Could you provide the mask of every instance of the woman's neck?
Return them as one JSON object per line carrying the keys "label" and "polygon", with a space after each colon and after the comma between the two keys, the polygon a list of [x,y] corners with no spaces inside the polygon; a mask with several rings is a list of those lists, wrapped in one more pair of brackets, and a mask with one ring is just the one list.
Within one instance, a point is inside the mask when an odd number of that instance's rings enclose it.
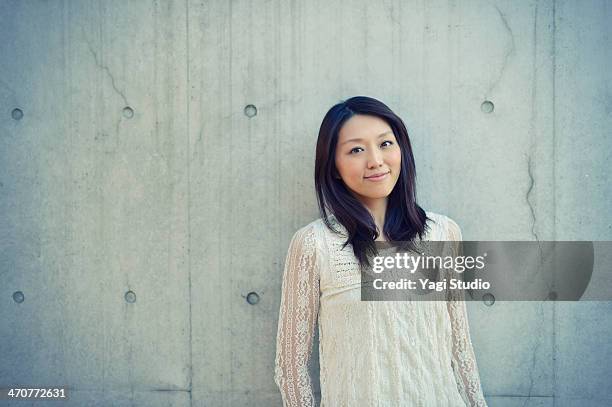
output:
{"label": "woman's neck", "polygon": [[385,198],[366,200],[362,201],[372,216],[375,222],[377,228],[379,232],[379,236],[377,240],[387,240],[383,232],[388,199],[386,196]]}

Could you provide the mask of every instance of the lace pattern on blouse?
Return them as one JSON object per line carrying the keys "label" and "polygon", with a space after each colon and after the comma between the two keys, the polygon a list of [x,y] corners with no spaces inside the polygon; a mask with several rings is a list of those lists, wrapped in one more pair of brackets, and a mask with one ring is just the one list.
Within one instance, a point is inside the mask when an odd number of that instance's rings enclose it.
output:
{"label": "lace pattern on blouse", "polygon": [[280,311],[279,316],[275,365],[275,381],[280,390],[284,406],[313,406],[315,401],[311,380],[308,370],[319,306],[319,267],[317,259],[314,225],[309,225],[297,231],[291,241],[286,259],[283,276]]}
{"label": "lace pattern on blouse", "polygon": [[[464,290],[457,289],[453,290],[447,290],[447,305],[452,331],[452,351],[451,364],[459,392],[467,406],[483,407],[487,406],[481,387],[479,375],[470,335],[467,315],[467,311],[464,294]],[[458,242],[452,246],[452,255],[456,255],[460,254],[459,243],[462,239],[460,228],[452,219],[446,217],[448,225],[448,241]],[[450,269],[447,273],[447,282],[452,278],[457,278],[457,274]]]}
{"label": "lace pattern on blouse", "polygon": [[[277,336],[274,380],[280,390],[284,406],[314,406],[315,400],[310,376],[308,371],[319,308],[321,264],[325,264],[317,247],[316,223],[312,223],[297,231],[292,238],[286,258],[283,277]],[[481,387],[479,375],[470,335],[463,290],[447,290],[447,307],[452,335],[452,346],[451,365],[458,391],[467,406],[487,407]],[[447,231],[441,233],[443,239],[458,242],[462,239],[460,229],[456,223],[449,218],[441,216],[440,226]],[[458,245],[452,245],[452,253],[457,253]]]}

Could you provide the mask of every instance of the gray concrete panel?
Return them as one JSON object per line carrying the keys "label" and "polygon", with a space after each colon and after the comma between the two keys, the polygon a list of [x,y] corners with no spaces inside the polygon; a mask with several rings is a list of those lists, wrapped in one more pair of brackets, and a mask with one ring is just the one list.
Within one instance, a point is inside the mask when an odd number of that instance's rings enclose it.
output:
{"label": "gray concrete panel", "polygon": [[[175,69],[175,60],[185,59],[185,11],[183,2],[164,7],[153,2],[119,3],[47,2],[2,2],[0,16],[2,61],[0,67],[3,86],[1,131],[2,177],[2,262],[0,350],[0,374],[3,384],[40,385],[64,385],[81,390],[189,390],[189,336],[190,332],[187,222],[186,139],[185,118],[186,76]],[[16,122],[9,114],[16,106],[23,110],[23,117]],[[15,302],[13,292],[23,292],[23,302]]]}
{"label": "gray concrete panel", "polygon": [[[320,120],[331,105],[352,95],[369,95],[387,102],[406,122],[415,149],[420,203],[427,209],[449,215],[460,224],[465,240],[610,240],[612,230],[610,112],[610,7],[607,1],[397,1],[387,2],[151,1],[73,2],[4,1],[0,3],[0,323],[0,382],[28,384],[64,384],[78,390],[69,405],[280,405],[280,396],[272,378],[282,269],[289,242],[295,230],[318,217],[314,192],[314,149]],[[608,387],[611,326],[609,304],[497,303],[491,305],[468,303],[472,336],[485,393],[491,406],[549,406],[606,405],[612,396]],[[311,370],[318,393],[318,343],[316,339]]]}
{"label": "gray concrete panel", "polygon": [[[612,74],[606,67],[612,63],[612,51],[610,45],[612,10],[608,1],[591,1],[583,2],[559,1],[556,6],[555,19],[556,32],[555,41],[555,142],[554,146],[555,164],[555,190],[556,238],[560,240],[610,240],[612,235],[612,185],[610,181],[612,150],[610,139],[612,96],[610,89]],[[555,393],[559,398],[558,406],[596,406],[612,404],[612,388],[610,384],[612,353],[610,338],[612,334],[612,317],[610,302],[590,302],[586,303],[557,303],[555,315],[555,364],[556,384]],[[610,270],[596,268],[594,281],[603,283]]]}

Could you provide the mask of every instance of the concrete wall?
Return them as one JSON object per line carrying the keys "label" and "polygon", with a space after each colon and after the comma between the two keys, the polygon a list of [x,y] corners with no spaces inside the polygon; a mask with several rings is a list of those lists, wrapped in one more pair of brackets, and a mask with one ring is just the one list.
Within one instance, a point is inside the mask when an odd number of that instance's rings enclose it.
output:
{"label": "concrete wall", "polygon": [[[1,1],[0,11],[0,385],[69,386],[71,406],[265,406],[281,404],[272,376],[282,268],[290,237],[297,228],[317,217],[313,183],[314,149],[319,123],[330,105],[356,94],[382,99],[406,121],[416,151],[420,203],[426,208],[452,216],[462,227],[465,240],[612,240],[612,188],[610,177],[612,113],[610,26],[612,7],[609,1],[330,1]],[[471,328],[485,393],[490,406],[596,406],[612,404],[612,303],[499,303],[492,305],[469,303]],[[247,302],[248,293],[257,293],[256,304]]]}

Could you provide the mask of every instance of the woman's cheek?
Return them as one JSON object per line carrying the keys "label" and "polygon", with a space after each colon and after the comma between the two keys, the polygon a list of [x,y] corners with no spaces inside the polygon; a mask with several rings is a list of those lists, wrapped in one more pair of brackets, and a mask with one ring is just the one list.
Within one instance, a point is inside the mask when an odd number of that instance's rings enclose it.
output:
{"label": "woman's cheek", "polygon": [[392,158],[393,162],[398,168],[401,163],[401,152],[399,149],[395,149],[393,152],[393,154]]}

